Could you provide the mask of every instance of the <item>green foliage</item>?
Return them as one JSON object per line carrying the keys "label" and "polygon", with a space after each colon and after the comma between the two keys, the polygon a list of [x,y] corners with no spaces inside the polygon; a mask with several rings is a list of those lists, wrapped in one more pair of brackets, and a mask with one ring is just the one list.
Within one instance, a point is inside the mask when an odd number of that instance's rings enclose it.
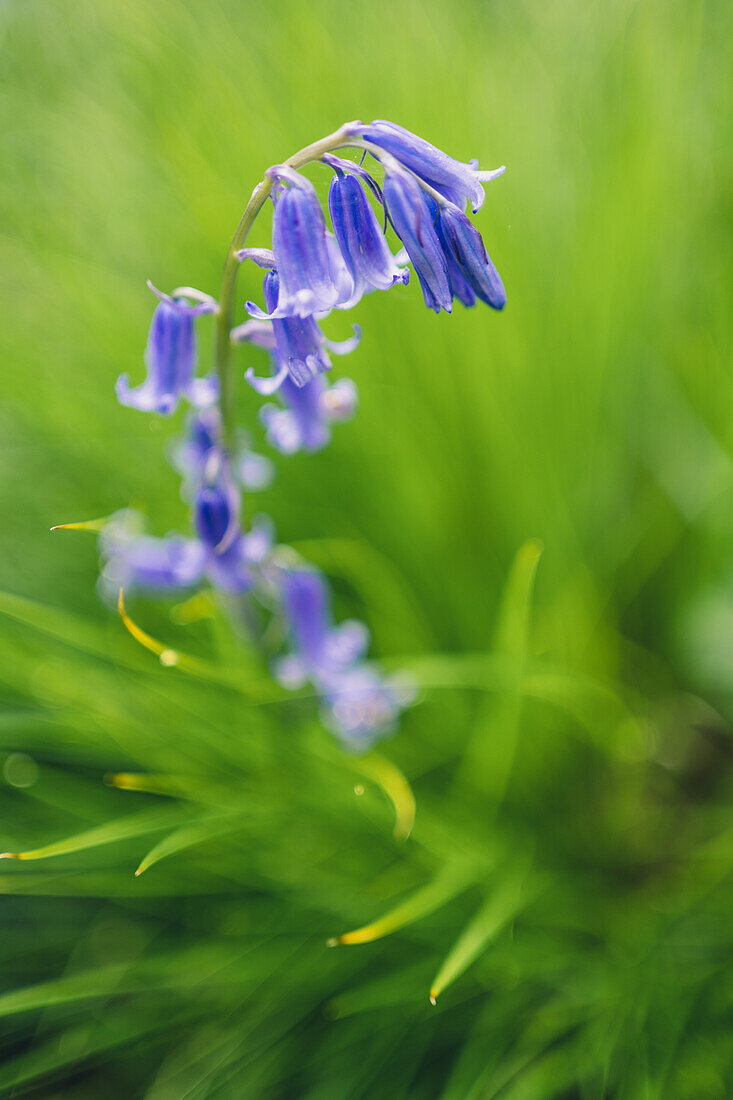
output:
{"label": "green foliage", "polygon": [[[254,3],[240,0],[22,0],[0,9],[0,283],[2,352],[0,594],[0,849],[27,857],[0,862],[0,1095],[188,1100],[395,1098],[457,1100],[718,1100],[733,1091],[732,787],[733,631],[729,229],[721,155],[729,129],[724,82],[730,7],[715,0],[495,0]],[[178,426],[118,407],[112,385],[123,370],[138,382],[151,302],[144,280],[217,292],[223,257],[247,197],[266,166],[353,117],[395,119],[458,155],[509,166],[476,219],[509,290],[508,310],[429,315],[415,285],[369,296],[359,307],[364,343],[343,368],[360,385],[361,411],[322,455],[277,460],[277,484],[248,505],[274,514],[280,535],[329,572],[341,613],[365,617],[384,663],[413,670],[422,692],[396,737],[362,760],[344,754],[319,725],[313,698],[284,694],[225,617],[133,601],[132,619],[182,661],[168,666],[129,637],[116,611],[97,600],[94,535],[47,529],[138,504],[159,534],[188,522],[164,448]],[[254,426],[258,399],[239,385],[240,418]],[[258,294],[256,275],[243,272],[240,299]],[[346,337],[350,318],[332,317],[328,335]],[[208,363],[212,325],[203,322],[201,350]],[[310,173],[324,195],[327,172]]]}

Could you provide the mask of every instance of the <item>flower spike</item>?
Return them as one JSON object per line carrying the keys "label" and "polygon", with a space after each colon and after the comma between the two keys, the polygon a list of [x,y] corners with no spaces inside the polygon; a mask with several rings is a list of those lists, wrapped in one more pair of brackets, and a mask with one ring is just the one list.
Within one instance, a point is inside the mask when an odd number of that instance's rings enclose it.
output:
{"label": "flower spike", "polygon": [[128,374],[121,375],[116,384],[116,394],[121,404],[145,411],[168,415],[174,413],[181,397],[185,397],[193,404],[201,407],[215,403],[218,392],[218,384],[215,378],[194,378],[197,357],[194,324],[194,319],[204,313],[214,312],[217,307],[213,300],[191,304],[181,297],[175,299],[148,285],[160,300],[153,316],[145,356],[147,379],[137,388],[130,388]]}

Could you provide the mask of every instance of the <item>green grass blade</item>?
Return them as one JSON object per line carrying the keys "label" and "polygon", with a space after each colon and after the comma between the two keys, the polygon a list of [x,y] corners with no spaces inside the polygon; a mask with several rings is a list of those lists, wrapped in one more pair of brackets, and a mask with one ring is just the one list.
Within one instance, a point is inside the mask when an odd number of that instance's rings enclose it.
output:
{"label": "green grass blade", "polygon": [[229,832],[237,827],[237,818],[227,817],[223,819],[202,821],[183,826],[163,839],[150,850],[140,863],[135,872],[136,877],[163,859],[181,852],[198,844]]}
{"label": "green grass blade", "polygon": [[56,842],[34,849],[18,852],[8,852],[0,853],[0,857],[26,861],[43,859],[61,855],[66,855],[141,836],[170,826],[180,819],[182,811],[154,809],[128,815]]}
{"label": "green grass blade", "polygon": [[445,904],[469,885],[471,876],[464,870],[451,867],[445,869],[430,883],[420,889],[405,901],[374,922],[338,936],[328,941],[330,946],[364,944],[388,935],[412,923],[429,914]]}
{"label": "green grass blade", "polygon": [[487,948],[496,936],[516,915],[524,903],[523,892],[524,876],[514,875],[488,897],[453,945],[432,982],[429,997],[433,1005],[444,990],[466,971]]}

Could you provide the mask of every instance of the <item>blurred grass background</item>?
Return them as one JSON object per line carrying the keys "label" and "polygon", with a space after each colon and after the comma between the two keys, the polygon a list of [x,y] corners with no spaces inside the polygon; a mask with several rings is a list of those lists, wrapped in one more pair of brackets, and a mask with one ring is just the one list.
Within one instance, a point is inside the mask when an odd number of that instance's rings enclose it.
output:
{"label": "blurred grass background", "polygon": [[[0,864],[0,1089],[5,1096],[176,1098],[500,1097],[504,1100],[727,1097],[733,1090],[732,790],[733,786],[733,390],[730,371],[729,5],[701,0],[435,0],[358,3],[167,0],[7,0],[0,8],[0,285],[2,354],[0,584],[3,590],[0,848],[27,850],[102,827],[85,846],[38,863]],[[136,603],[134,613],[168,643],[207,658],[211,681],[160,668],[98,600],[93,537],[47,533],[51,524],[105,515],[132,502],[145,509],[157,534],[187,523],[164,449],[177,427],[117,406],[113,380],[128,369],[136,382],[152,304],[144,280],[217,292],[222,260],[246,199],[266,166],[353,117],[395,119],[461,158],[509,166],[476,220],[509,291],[508,310],[428,314],[415,284],[361,302],[362,347],[335,368],[359,382],[361,411],[322,455],[277,461],[277,483],[254,503],[274,515],[281,540],[299,545],[334,578],[340,612],[366,618],[379,656],[422,677],[423,699],[381,751],[409,777],[418,805],[410,841],[393,839],[390,807],[374,778],[329,742],[310,700],[273,702],[263,665],[218,618],[185,628],[154,604]],[[379,916],[416,894],[422,918],[371,944],[326,950],[326,939]],[[123,791],[103,784],[108,771],[168,775],[166,794]],[[447,957],[450,979],[433,1008],[427,994]],[[134,879],[137,864],[165,836],[160,862]],[[240,385],[241,418],[254,425],[257,400]],[[328,334],[346,336],[351,318],[333,317]],[[249,273],[240,297],[258,291]]]}

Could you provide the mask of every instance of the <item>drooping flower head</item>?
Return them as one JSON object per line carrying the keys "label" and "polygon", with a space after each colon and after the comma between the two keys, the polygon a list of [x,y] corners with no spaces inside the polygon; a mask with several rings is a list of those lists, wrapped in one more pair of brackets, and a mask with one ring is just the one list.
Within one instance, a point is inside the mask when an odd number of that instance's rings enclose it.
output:
{"label": "drooping flower head", "polygon": [[387,241],[358,178],[363,177],[381,203],[382,197],[376,183],[368,173],[352,162],[327,154],[323,160],[334,168],[335,174],[329,189],[329,208],[335,236],[354,285],[354,299],[359,300],[365,292],[373,289],[387,290],[398,282],[406,284],[409,280],[409,269],[399,267],[388,246]]}
{"label": "drooping flower head", "polygon": [[434,205],[411,174],[401,169],[397,164],[391,162],[387,165],[383,189],[384,197],[392,224],[403,243],[420,281],[426,305],[437,313],[442,310],[452,312],[452,297],[446,261],[441,244],[434,227]]}
{"label": "drooping flower head", "polygon": [[365,626],[355,620],[347,620],[336,627],[333,623],[328,587],[322,574],[317,569],[304,566],[297,568],[281,569],[279,581],[281,603],[291,643],[291,653],[277,661],[274,669],[276,677],[286,687],[302,686],[308,679],[320,685],[339,672],[351,666],[363,656],[368,642],[368,633]]}
{"label": "drooping flower head", "polygon": [[102,564],[100,583],[102,591],[107,597],[114,598],[120,590],[164,593],[193,587],[199,580],[204,568],[205,550],[198,540],[175,535],[159,538],[145,534],[141,514],[126,508],[112,516],[100,535],[99,547]]}
{"label": "drooping flower head", "polygon": [[280,570],[280,596],[291,645],[290,653],[276,661],[273,670],[276,678],[285,688],[296,689],[310,681],[321,696],[323,723],[351,749],[362,750],[393,729],[402,710],[414,700],[414,689],[404,677],[384,675],[377,665],[363,660],[369,637],[366,627],[355,619],[333,626],[329,591],[324,577],[319,571],[305,566]]}
{"label": "drooping flower head", "polygon": [[487,252],[481,235],[465,214],[449,202],[434,205],[436,217],[436,231],[443,250],[451,293],[466,306],[471,307],[477,298],[497,310],[501,310],[506,303],[506,293],[501,279]]}
{"label": "drooping flower head", "polygon": [[327,230],[324,215],[314,188],[308,179],[285,164],[268,169],[267,175],[275,181],[272,249],[279,278],[279,294],[275,307],[268,306],[266,313],[254,303],[247,302],[246,307],[251,316],[258,318],[306,318],[344,304],[352,305],[353,285],[338,250],[334,248]]}
{"label": "drooping flower head", "polygon": [[343,671],[332,679],[324,693],[321,713],[323,724],[329,729],[352,751],[362,751],[371,746],[376,740],[393,732],[403,710],[415,701],[416,693],[411,682],[403,676],[386,676],[376,663],[364,662]]}
{"label": "drooping flower head", "polygon": [[219,448],[214,448],[208,455],[194,499],[194,524],[199,538],[206,552],[205,569],[214,586],[227,593],[234,594],[252,589],[255,579],[252,567],[263,563],[272,544],[272,529],[269,520],[262,516],[247,533],[243,533],[240,526],[240,498],[231,473],[228,456]]}
{"label": "drooping flower head", "polygon": [[462,210],[469,201],[475,214],[481,207],[485,198],[483,184],[503,173],[504,167],[488,171],[480,171],[476,159],[464,164],[403,127],[385,120],[376,120],[370,123],[356,122],[349,124],[348,130],[352,135],[367,140],[388,152],[442,195]]}
{"label": "drooping flower head", "polygon": [[[176,441],[170,452],[171,463],[182,476],[182,496],[184,500],[191,500],[201,480],[207,460],[213,450],[221,445],[222,431],[220,413],[216,407],[191,412],[187,417],[182,437]],[[274,474],[273,464],[270,459],[251,450],[249,438],[244,432],[236,436],[236,447],[230,461],[232,476],[237,484],[247,491],[257,491],[265,489],[271,484]]]}
{"label": "drooping flower head", "polygon": [[128,374],[121,375],[116,384],[116,393],[120,404],[168,416],[175,411],[182,396],[192,404],[201,407],[212,404],[216,400],[218,389],[215,378],[194,378],[197,357],[194,324],[196,316],[216,311],[216,304],[212,299],[190,303],[183,297],[173,298],[158,291],[150,285],[160,300],[152,319],[145,355],[147,377],[139,387],[130,388]]}
{"label": "drooping flower head", "polygon": [[331,438],[331,423],[350,420],[355,413],[358,400],[358,392],[355,383],[350,378],[341,378],[332,385],[321,375],[314,378],[303,387],[297,387],[289,378],[285,378],[277,393],[281,406],[269,402],[260,409],[260,420],[266,429],[266,437],[270,445],[284,454],[293,454],[301,450],[312,453],[320,450],[328,444]]}
{"label": "drooping flower head", "polygon": [[100,535],[100,553],[103,565],[101,577],[102,591],[113,597],[119,589],[163,594],[192,588],[207,580],[218,590],[231,595],[251,590],[268,558],[273,540],[272,525],[268,517],[254,517],[249,531],[242,532],[239,520],[239,496],[230,474],[227,458],[217,445],[208,452],[193,499],[193,513],[196,538],[171,534],[161,538],[146,534],[139,514],[129,510],[115,514]]}
{"label": "drooping flower head", "polygon": [[261,394],[270,394],[279,388],[288,375],[296,386],[303,386],[322,372],[332,369],[328,351],[338,355],[348,354],[357,346],[360,336],[359,326],[354,326],[355,336],[345,341],[335,343],[325,337],[315,317],[278,317],[281,284],[278,271],[271,270],[266,273],[263,286],[265,300],[271,320],[247,322],[231,331],[231,339],[236,342],[249,342],[270,352],[275,364],[275,373],[269,377],[259,379],[251,368],[245,374],[247,381]]}

